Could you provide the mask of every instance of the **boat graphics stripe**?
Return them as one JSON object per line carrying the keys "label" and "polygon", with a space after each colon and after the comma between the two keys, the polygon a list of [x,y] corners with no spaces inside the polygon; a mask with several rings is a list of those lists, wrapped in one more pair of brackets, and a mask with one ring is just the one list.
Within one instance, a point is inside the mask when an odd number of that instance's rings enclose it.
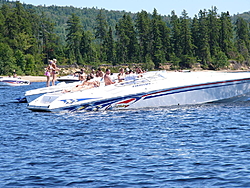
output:
{"label": "boat graphics stripe", "polygon": [[60,100],[63,102],[68,104],[73,102],[69,102],[71,101],[76,102],[89,100],[98,99],[100,98],[82,98],[80,99],[70,99]]}

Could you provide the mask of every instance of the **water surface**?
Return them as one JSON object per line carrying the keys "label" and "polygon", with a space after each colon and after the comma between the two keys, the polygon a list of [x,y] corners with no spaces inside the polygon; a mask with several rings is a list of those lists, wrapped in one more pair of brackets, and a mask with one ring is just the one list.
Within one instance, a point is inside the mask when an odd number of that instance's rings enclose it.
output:
{"label": "water surface", "polygon": [[45,83],[34,83],[29,86],[15,87],[0,87],[0,154],[0,187],[66,187],[165,187],[250,187],[250,126],[250,101],[244,102],[217,104],[210,104],[124,111],[88,112],[66,113],[45,113],[28,111],[27,104],[12,103],[12,99],[22,96],[25,91],[34,88],[45,86]]}

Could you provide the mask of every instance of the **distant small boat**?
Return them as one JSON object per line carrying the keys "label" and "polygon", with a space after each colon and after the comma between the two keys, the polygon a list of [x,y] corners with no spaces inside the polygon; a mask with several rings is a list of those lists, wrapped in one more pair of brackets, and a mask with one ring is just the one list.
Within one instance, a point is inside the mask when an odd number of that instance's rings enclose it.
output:
{"label": "distant small boat", "polygon": [[24,80],[20,78],[6,77],[0,77],[0,86],[23,86],[30,85],[30,81],[28,80]]}

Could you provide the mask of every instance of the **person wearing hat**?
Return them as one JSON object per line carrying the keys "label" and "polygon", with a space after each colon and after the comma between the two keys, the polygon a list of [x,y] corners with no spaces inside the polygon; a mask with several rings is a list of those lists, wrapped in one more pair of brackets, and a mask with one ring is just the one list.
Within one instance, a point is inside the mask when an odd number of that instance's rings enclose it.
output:
{"label": "person wearing hat", "polygon": [[52,74],[51,72],[52,78],[52,86],[56,85],[55,84],[57,71],[61,70],[57,67],[57,64],[56,66],[57,60],[55,59],[53,59],[53,63],[51,64],[52,68]]}

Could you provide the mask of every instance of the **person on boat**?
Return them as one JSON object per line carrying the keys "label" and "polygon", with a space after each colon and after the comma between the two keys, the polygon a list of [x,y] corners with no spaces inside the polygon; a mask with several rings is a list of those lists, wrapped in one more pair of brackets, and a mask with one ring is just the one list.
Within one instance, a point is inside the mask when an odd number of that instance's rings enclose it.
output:
{"label": "person on boat", "polygon": [[118,75],[118,82],[123,82],[126,76],[124,70],[124,68],[121,68]]}
{"label": "person on boat", "polygon": [[96,72],[95,69],[92,69],[91,73],[89,74],[91,74],[95,77],[96,76]]}
{"label": "person on boat", "polygon": [[13,78],[17,78],[17,75],[15,69],[13,72]]}
{"label": "person on boat", "polygon": [[128,74],[130,74],[130,69],[128,68],[126,68],[126,73],[125,71],[126,76]]}
{"label": "person on boat", "polygon": [[128,81],[133,81],[137,79],[138,78],[142,77],[142,74],[136,75],[138,74],[135,74],[133,70],[130,70],[128,75],[127,73],[126,76],[124,80],[127,82]]}
{"label": "person on boat", "polygon": [[85,74],[85,69],[83,68],[81,68],[79,74],[82,74],[80,75]]}
{"label": "person on boat", "polygon": [[100,77],[103,78],[104,76],[104,72],[100,69],[102,68],[98,68],[96,72],[96,77]]}
{"label": "person on boat", "polygon": [[136,67],[136,74],[140,74],[144,73],[140,67]]}
{"label": "person on boat", "polygon": [[51,64],[52,68],[52,73],[51,71],[52,77],[52,86],[56,85],[55,84],[56,78],[57,76],[56,75],[60,69],[58,68],[56,64],[57,62],[57,60],[55,59],[53,59],[53,63]]}
{"label": "person on boat", "polygon": [[135,80],[137,76],[134,72],[134,71],[130,69],[128,74],[126,74],[125,81],[134,80]]}
{"label": "person on boat", "polygon": [[85,69],[83,68],[81,68],[80,71],[77,71],[73,74],[78,77],[80,81],[80,77],[83,76],[85,81],[86,77]]}
{"label": "person on boat", "polygon": [[53,61],[51,60],[50,59],[48,65],[45,70],[45,75],[47,79],[46,82],[46,86],[49,87],[50,85],[50,80],[52,69],[53,69],[52,66]]}
{"label": "person on boat", "polygon": [[[100,85],[101,84],[97,81],[93,80],[92,81],[93,77],[90,73],[89,76],[88,74],[86,80],[72,88],[68,90],[63,90],[63,92],[61,93],[74,92],[79,91],[83,89],[90,89],[95,87],[99,87]],[[81,80],[85,77],[81,76],[80,76]]]}
{"label": "person on boat", "polygon": [[115,82],[113,82],[110,76],[111,72],[110,69],[106,69],[106,75],[105,73],[104,78],[105,86],[107,86],[113,84],[115,84]]}

